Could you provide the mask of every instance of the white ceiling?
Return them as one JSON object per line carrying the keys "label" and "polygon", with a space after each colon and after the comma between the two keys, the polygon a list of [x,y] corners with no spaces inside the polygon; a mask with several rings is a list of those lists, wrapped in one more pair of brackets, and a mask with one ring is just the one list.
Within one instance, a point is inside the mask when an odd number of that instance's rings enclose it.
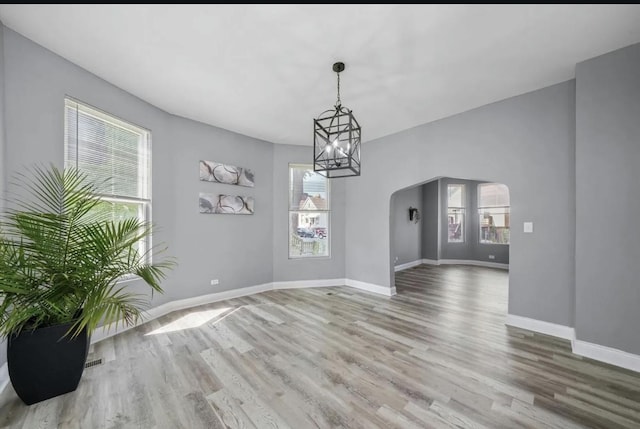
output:
{"label": "white ceiling", "polygon": [[352,109],[362,127],[365,141],[573,78],[576,63],[640,41],[640,5],[625,5],[227,5],[4,5],[0,5],[0,19],[9,27],[123,89],[171,113],[276,143],[312,145],[312,119],[335,104],[336,80],[330,66],[339,59],[348,67],[341,75],[343,104]]}

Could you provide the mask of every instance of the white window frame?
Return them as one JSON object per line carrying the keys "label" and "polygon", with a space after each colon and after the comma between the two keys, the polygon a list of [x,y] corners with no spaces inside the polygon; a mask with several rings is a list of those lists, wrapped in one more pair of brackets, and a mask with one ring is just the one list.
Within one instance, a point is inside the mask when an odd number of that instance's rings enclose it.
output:
{"label": "white window frame", "polygon": [[[288,178],[287,182],[288,186],[287,194],[288,198],[287,205],[288,210],[287,211],[288,218],[287,219],[287,244],[288,259],[293,260],[322,259],[331,259],[331,232],[332,228],[331,223],[331,199],[330,180],[323,176],[326,184],[327,204],[327,209],[323,210],[309,210],[291,209],[291,203],[292,197],[291,192],[292,188],[291,179],[291,172],[292,168],[298,168],[302,167],[313,171],[313,164],[295,163],[289,163],[287,168]],[[292,255],[291,250],[290,224],[292,215],[298,213],[317,213],[326,214],[327,218],[327,233],[325,239],[326,239],[327,253],[326,255],[306,255],[302,254],[298,255]]]}
{"label": "white window frame", "polygon": [[[76,144],[76,152],[75,163],[69,158],[67,139],[67,108],[74,108],[82,113],[126,130],[141,136],[141,143],[138,148],[139,153],[146,152],[146,156],[139,156],[139,171],[147,176],[138,181],[138,194],[147,197],[134,197],[101,193],[96,194],[102,201],[116,203],[131,203],[139,205],[138,219],[149,224],[152,222],[152,160],[151,131],[92,106],[66,95],[65,99],[64,130],[64,166],[78,168],[77,160],[80,145]],[[150,264],[152,260],[152,237],[150,233],[140,244],[139,251],[145,258],[145,262]],[[130,280],[132,276],[127,276],[124,280]],[[146,189],[142,188],[146,182]]]}
{"label": "white window frame", "polygon": [[508,227],[509,231],[509,243],[499,243],[483,241],[482,236],[482,220],[484,216],[483,210],[488,209],[508,209],[504,212],[510,215],[510,205],[506,206],[482,206],[480,202],[481,202],[481,189],[483,186],[501,184],[492,182],[490,183],[481,183],[477,185],[477,202],[478,224],[478,243],[481,245],[491,245],[510,246],[510,232],[511,226]]}
{"label": "white window frame", "polygon": [[[467,226],[466,194],[467,190],[465,184],[455,183],[449,183],[445,186],[447,186],[447,243],[455,245],[456,244],[462,244],[466,242]],[[456,210],[460,213],[462,217],[461,228],[461,241],[451,241],[449,237],[449,210]],[[461,187],[462,193],[461,200],[462,206],[449,206],[449,187],[456,186]]]}

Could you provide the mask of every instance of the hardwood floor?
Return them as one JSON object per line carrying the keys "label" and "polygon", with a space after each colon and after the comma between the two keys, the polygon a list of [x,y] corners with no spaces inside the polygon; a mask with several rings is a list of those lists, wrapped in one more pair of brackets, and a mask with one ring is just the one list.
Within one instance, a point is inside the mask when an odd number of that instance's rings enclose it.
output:
{"label": "hardwood floor", "polygon": [[9,386],[0,397],[0,427],[31,428],[396,428],[636,428],[640,427],[640,375],[573,355],[566,341],[504,326],[507,303],[507,273],[500,270],[462,266],[430,266],[422,265],[396,274],[397,297],[386,298],[343,287],[275,291],[176,312],[94,345],[90,358],[102,358],[104,363],[87,369],[77,391],[30,407],[23,405]]}

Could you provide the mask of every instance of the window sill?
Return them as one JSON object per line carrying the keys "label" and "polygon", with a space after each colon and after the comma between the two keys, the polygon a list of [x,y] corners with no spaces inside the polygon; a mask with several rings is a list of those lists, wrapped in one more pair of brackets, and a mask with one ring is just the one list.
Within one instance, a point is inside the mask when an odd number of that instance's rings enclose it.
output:
{"label": "window sill", "polygon": [[290,257],[287,259],[293,261],[304,260],[330,260],[331,258],[331,256],[308,256],[304,257]]}
{"label": "window sill", "polygon": [[116,282],[118,284],[124,284],[131,283],[133,282],[142,280],[142,278],[136,275],[129,275],[131,276],[127,276],[117,279]]}

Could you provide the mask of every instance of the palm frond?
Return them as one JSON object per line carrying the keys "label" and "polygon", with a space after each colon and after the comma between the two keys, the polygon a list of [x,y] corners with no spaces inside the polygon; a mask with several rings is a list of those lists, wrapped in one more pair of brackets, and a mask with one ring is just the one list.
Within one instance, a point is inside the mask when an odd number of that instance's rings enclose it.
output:
{"label": "palm frond", "polygon": [[151,234],[151,225],[136,219],[129,219],[117,222],[109,220],[96,208],[102,201],[97,195],[99,189],[82,173],[74,169],[61,170],[52,166],[32,168],[31,175],[21,174],[16,179],[17,190],[0,222],[0,336],[6,336],[26,329],[73,321],[74,325],[69,334],[76,335],[86,327],[90,332],[103,323],[135,323],[148,302],[144,297],[127,291],[119,282],[125,276],[136,275],[149,285],[151,292],[162,292],[160,282],[175,264],[173,259],[158,259],[163,249],[154,246],[154,259],[159,261],[149,264],[147,256],[137,251],[137,244]]}

